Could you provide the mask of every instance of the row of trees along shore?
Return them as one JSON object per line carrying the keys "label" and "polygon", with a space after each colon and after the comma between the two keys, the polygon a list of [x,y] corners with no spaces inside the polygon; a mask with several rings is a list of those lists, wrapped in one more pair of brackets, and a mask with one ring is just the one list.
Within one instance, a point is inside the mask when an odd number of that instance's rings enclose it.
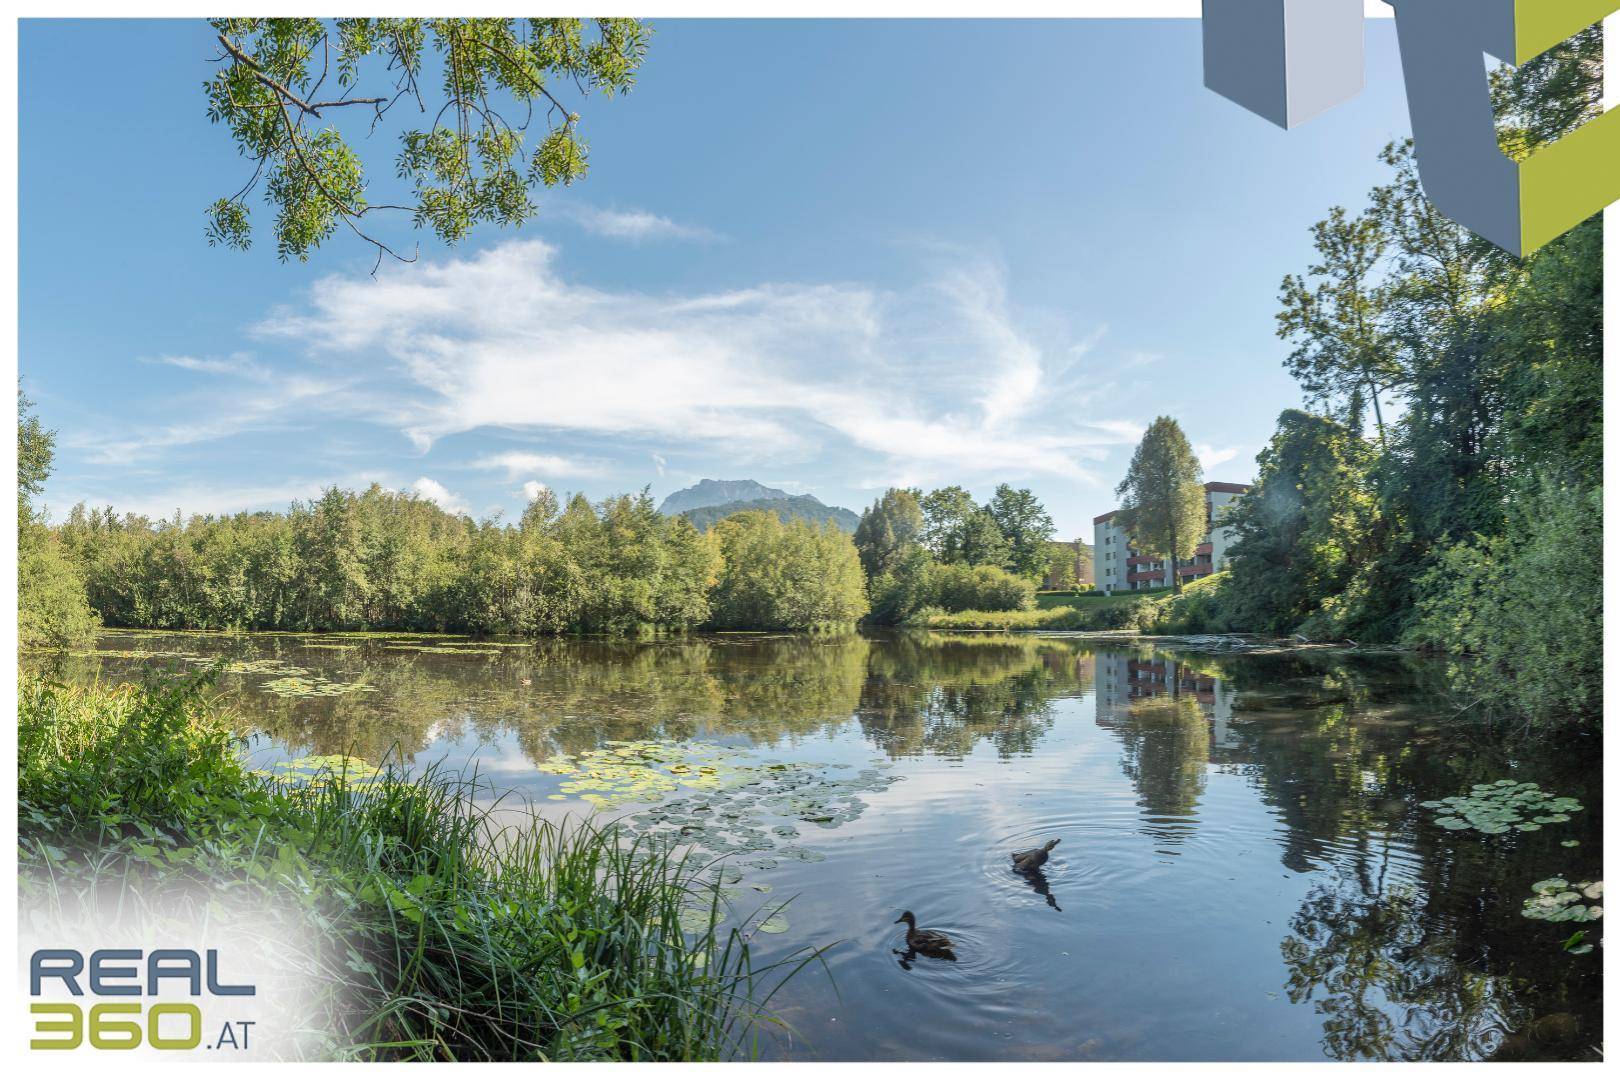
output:
{"label": "row of trees along shore", "polygon": [[733,514],[702,533],[684,518],[660,515],[647,492],[597,501],[540,492],[514,524],[450,514],[423,497],[374,486],[360,493],[335,488],[287,510],[159,520],[77,505],[60,525],[48,526],[34,503],[50,470],[54,439],[22,401],[19,481],[22,638],[26,646],[62,645],[84,639],[97,625],[169,629],[458,631],[526,635],[696,629],[811,629],[914,620],[931,610],[1028,608],[1058,549],[1073,558],[1073,548],[1051,544],[1052,520],[1031,492],[1004,486],[982,507],[962,488],[888,492],[866,512],[855,535],[757,510]]}

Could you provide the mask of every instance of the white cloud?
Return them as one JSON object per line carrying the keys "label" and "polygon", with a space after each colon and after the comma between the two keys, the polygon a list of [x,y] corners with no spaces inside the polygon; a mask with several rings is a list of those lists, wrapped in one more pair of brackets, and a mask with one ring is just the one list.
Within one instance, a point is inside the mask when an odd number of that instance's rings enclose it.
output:
{"label": "white cloud", "polygon": [[468,504],[459,496],[452,493],[442,484],[427,477],[420,477],[411,486],[411,491],[422,498],[433,502],[446,512],[454,514],[464,514],[469,512]]}
{"label": "white cloud", "polygon": [[[571,283],[558,271],[554,248],[534,240],[508,242],[468,258],[387,271],[381,276],[329,277],[310,290],[304,308],[280,311],[258,328],[264,335],[314,343],[350,371],[379,358],[403,379],[401,392],[384,400],[354,395],[350,403],[373,422],[395,424],[423,450],[444,436],[488,428],[704,444],[746,461],[804,462],[832,449],[878,455],[877,478],[888,483],[930,482],[947,477],[1042,474],[1087,479],[1086,463],[1139,436],[1141,425],[1088,412],[1077,417],[1074,396],[1056,381],[1076,360],[1067,341],[1049,352],[1014,322],[999,267],[960,260],[944,278],[912,293],[889,293],[854,285],[767,284],[727,292],[675,295],[604,291]],[[512,474],[563,472],[512,464]]]}
{"label": "white cloud", "polygon": [[717,234],[704,227],[679,223],[669,218],[641,209],[620,210],[599,208],[570,203],[560,211],[587,231],[607,238],[637,242],[653,240],[713,240],[719,238]]}
{"label": "white cloud", "polygon": [[548,485],[536,480],[530,480],[523,483],[521,491],[526,503],[531,502],[549,490]]}
{"label": "white cloud", "polygon": [[262,379],[268,376],[267,371],[247,354],[238,352],[222,358],[166,355],[147,359],[145,362],[170,366],[201,373]]}
{"label": "white cloud", "polygon": [[1217,448],[1208,444],[1195,444],[1194,451],[1206,472],[1221,464],[1236,458],[1239,453],[1239,448],[1235,447]]}
{"label": "white cloud", "polygon": [[661,477],[665,475],[667,464],[667,460],[661,455],[657,453],[652,453],[651,457],[658,475]]}
{"label": "white cloud", "polygon": [[507,451],[482,457],[473,462],[474,467],[504,471],[511,480],[525,474],[535,474],[552,477],[565,476],[579,477],[600,475],[604,470],[602,463],[567,458],[563,456],[520,451]]}

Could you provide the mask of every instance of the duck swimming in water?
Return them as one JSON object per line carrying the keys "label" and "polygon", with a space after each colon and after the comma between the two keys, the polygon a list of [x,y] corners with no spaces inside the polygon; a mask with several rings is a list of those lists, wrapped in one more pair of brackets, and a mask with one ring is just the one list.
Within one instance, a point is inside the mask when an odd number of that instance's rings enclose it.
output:
{"label": "duck swimming in water", "polygon": [[1044,846],[1026,851],[1012,853],[1012,858],[1015,870],[1022,873],[1027,873],[1039,870],[1048,860],[1050,851],[1059,843],[1061,839],[1054,839],[1047,842]]}
{"label": "duck swimming in water", "polygon": [[932,930],[917,930],[915,915],[907,909],[895,923],[905,923],[907,927],[905,938],[908,951],[927,956],[950,960],[956,960],[953,950],[954,944],[944,933]]}

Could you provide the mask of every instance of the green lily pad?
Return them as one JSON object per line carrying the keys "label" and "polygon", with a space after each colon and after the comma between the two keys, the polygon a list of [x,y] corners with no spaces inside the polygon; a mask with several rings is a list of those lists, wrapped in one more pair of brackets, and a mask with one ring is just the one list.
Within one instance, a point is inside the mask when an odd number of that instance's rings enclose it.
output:
{"label": "green lily pad", "polygon": [[780,913],[776,913],[763,920],[757,925],[757,929],[761,932],[769,934],[778,934],[786,932],[789,928],[789,921]]}

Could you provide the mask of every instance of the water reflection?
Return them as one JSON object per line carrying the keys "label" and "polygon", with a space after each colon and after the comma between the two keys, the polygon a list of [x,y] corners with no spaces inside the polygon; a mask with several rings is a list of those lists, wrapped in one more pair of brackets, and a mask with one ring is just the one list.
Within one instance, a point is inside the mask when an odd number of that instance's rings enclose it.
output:
{"label": "water reflection", "polygon": [[[1579,958],[1560,951],[1561,930],[1518,915],[1531,883],[1546,876],[1601,879],[1600,738],[1525,738],[1458,725],[1443,690],[1444,668],[1412,657],[1329,653],[1207,656],[1170,648],[1098,646],[1082,639],[997,635],[792,636],[743,634],[634,642],[589,640],[489,643],[399,639],[114,635],[60,674],[117,679],[226,654],[237,666],[219,685],[246,729],[265,733],[290,755],[347,753],[421,761],[498,746],[513,778],[558,755],[578,756],[616,740],[696,741],[860,769],[877,753],[905,777],[871,798],[866,814],[813,833],[825,862],[776,861],[773,895],[798,895],[783,948],[841,939],[851,946],[829,955],[841,998],[804,983],[795,989],[793,1022],[825,1057],[1322,1057],[1341,1060],[1537,1060],[1593,1057],[1601,1037],[1601,949]],[[1504,777],[1532,781],[1586,805],[1567,825],[1499,837],[1445,832],[1419,804]],[[894,948],[886,918],[852,926],[851,911],[890,911],[903,902],[930,912],[960,945],[960,964],[931,964]],[[1015,874],[1006,855],[1061,833],[1067,841],[1043,872]],[[290,675],[350,691],[328,696],[281,695],[266,688]],[[931,1017],[928,1048],[900,1036]],[[1031,1003],[1031,985],[1064,1004]]]}

